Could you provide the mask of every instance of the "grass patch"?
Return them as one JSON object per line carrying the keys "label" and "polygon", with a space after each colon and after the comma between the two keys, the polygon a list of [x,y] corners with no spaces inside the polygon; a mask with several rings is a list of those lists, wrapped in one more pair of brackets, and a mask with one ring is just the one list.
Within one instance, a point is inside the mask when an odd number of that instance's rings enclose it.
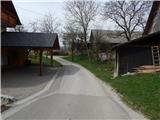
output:
{"label": "grass patch", "polygon": [[[95,61],[89,62],[87,58],[88,57],[76,56],[74,58],[74,62],[75,62],[83,66],[89,70],[99,78],[104,81],[108,83],[118,92],[123,96],[122,98],[130,105],[134,108],[141,111],[152,120],[160,120],[160,74],[139,74],[131,76],[116,77],[118,78],[113,79],[112,75],[113,71],[113,62],[103,62]],[[71,57],[69,56],[67,57],[63,58],[70,61],[71,61]]]}
{"label": "grass patch", "polygon": [[[42,60],[43,65],[47,65],[57,67],[61,67],[62,65],[58,62],[53,59],[52,65],[49,58],[48,57],[44,57],[43,55]],[[31,55],[29,56],[29,60],[31,60],[31,63],[34,64],[39,64],[39,57],[37,56],[38,57]]]}

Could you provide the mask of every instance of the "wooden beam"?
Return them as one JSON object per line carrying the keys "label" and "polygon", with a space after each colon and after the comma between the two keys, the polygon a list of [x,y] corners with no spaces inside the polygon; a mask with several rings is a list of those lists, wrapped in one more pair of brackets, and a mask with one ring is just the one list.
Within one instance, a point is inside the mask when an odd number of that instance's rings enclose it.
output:
{"label": "wooden beam", "polygon": [[40,49],[39,58],[39,65],[40,69],[39,67],[39,73],[41,77],[42,75],[42,55],[43,51],[41,50]]}
{"label": "wooden beam", "polygon": [[16,18],[15,18],[11,16],[9,15],[11,14],[6,14],[6,13],[2,11],[1,14],[1,18],[2,22],[3,22],[13,27],[15,27],[17,23]]}
{"label": "wooden beam", "polygon": [[52,66],[53,64],[53,51],[51,49],[50,54],[51,58],[49,59],[51,60],[50,63]]}
{"label": "wooden beam", "polygon": [[142,44],[144,45],[140,44],[141,45],[135,44],[129,44],[131,45],[120,46],[124,48],[124,47],[128,48],[126,47],[134,47],[132,48],[138,47],[142,48],[145,47],[158,46],[160,46],[160,44],[150,44],[146,45],[148,44]]}

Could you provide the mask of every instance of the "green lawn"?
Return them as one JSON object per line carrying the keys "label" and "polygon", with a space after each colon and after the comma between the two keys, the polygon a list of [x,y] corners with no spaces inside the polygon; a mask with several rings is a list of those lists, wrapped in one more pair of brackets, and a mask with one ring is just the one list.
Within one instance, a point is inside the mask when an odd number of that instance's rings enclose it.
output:
{"label": "green lawn", "polygon": [[[113,79],[112,75],[113,71],[113,63],[111,62],[104,62],[104,63],[96,61],[89,62],[87,58],[88,57],[76,56],[74,58],[74,62],[78,63],[85,67],[89,70],[99,78],[108,83],[118,92],[122,95],[123,95],[122,99],[132,106],[132,108],[136,109],[141,111],[152,120],[160,120],[160,74],[141,74],[130,76],[116,77],[118,78]],[[71,61],[71,57],[66,57],[64,58]]]}
{"label": "green lawn", "polygon": [[[35,64],[39,64],[39,57],[36,57],[32,55],[30,55],[29,58],[30,61],[31,59],[31,63]],[[42,59],[42,63],[45,65],[51,65],[50,59],[48,57],[44,57],[43,55]],[[54,60],[53,59],[53,63],[52,66],[57,67],[63,66],[60,64],[60,63]]]}

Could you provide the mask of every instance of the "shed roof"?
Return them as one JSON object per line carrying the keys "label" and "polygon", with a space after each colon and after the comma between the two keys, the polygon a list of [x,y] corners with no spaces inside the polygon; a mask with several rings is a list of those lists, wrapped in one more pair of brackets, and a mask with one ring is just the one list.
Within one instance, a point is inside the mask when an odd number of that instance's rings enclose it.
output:
{"label": "shed roof", "polygon": [[[4,47],[15,47],[32,48],[52,48],[54,45],[56,40],[57,42],[58,40],[58,34],[56,33],[37,33],[21,32],[4,32],[6,33],[2,33],[1,38],[1,46]],[[58,45],[59,47],[59,42]]]}
{"label": "shed roof", "polygon": [[113,48],[126,47],[124,46],[131,45],[138,45],[142,46],[146,45],[144,46],[148,45],[146,46],[155,45],[160,45],[160,31],[147,35],[141,37],[128,42],[120,44],[113,46]]}
{"label": "shed roof", "polygon": [[[120,34],[123,32],[122,31],[114,30],[91,30],[91,38],[92,36],[94,40],[95,39],[99,40],[99,42],[110,43],[122,43],[127,42],[127,40],[124,34]],[[133,34],[133,38],[136,38],[141,36],[141,32],[136,32]]]}

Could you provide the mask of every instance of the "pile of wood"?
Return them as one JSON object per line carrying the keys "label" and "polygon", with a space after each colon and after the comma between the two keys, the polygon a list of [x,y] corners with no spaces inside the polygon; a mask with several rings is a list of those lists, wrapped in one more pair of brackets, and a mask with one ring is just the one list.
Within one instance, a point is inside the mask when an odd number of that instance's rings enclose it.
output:
{"label": "pile of wood", "polygon": [[135,68],[135,72],[138,73],[153,73],[160,72],[160,66],[150,65],[145,65],[141,66],[137,67],[139,68]]}

